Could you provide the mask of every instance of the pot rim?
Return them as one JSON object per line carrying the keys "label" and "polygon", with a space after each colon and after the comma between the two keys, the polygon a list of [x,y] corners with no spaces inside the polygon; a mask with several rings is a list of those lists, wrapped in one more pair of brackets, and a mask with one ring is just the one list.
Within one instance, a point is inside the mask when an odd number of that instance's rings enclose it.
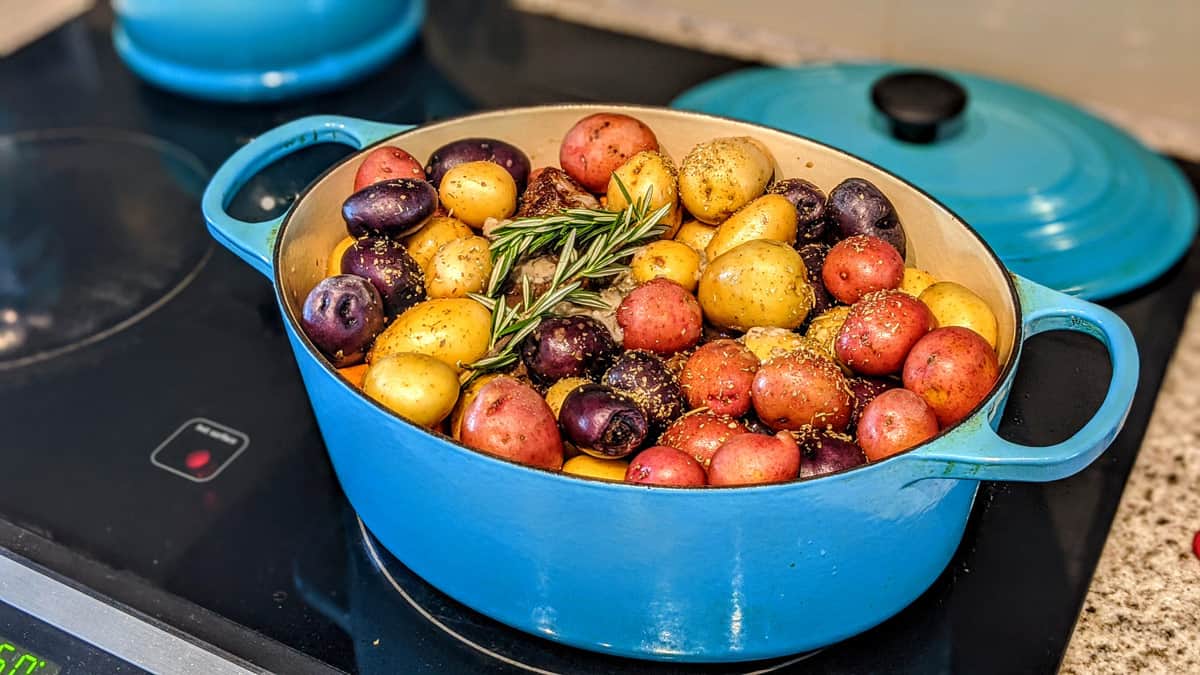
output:
{"label": "pot rim", "polygon": [[[374,406],[378,412],[403,422],[460,452],[467,452],[484,461],[493,461],[571,482],[583,481],[594,486],[619,490],[652,490],[683,494],[706,493],[731,490],[760,492],[803,488],[815,482],[853,472],[871,471],[896,460],[911,460],[915,453],[941,441],[978,418],[1008,389],[1011,376],[1020,357],[1024,336],[1023,307],[1011,273],[983,237],[960,216],[936,198],[906,179],[875,163],[807,136],[726,116],[682,110],[661,106],[598,102],[594,103],[553,103],[479,111],[452,116],[427,124],[416,125],[389,135],[350,154],[329,167],[308,183],[289,207],[279,227],[272,251],[272,280],[276,298],[290,330],[294,332],[310,356],[322,364],[327,374],[334,376],[342,386],[351,388],[363,403]],[[528,465],[466,446],[440,431],[422,426],[392,411],[351,385],[316,347],[300,327],[299,319],[283,295],[283,275],[280,260],[286,233],[299,204],[330,174],[373,150],[410,134],[442,126],[448,126],[466,119],[480,119],[563,108],[590,112],[613,111],[635,115],[639,111],[650,110],[675,116],[730,122],[807,141],[826,151],[863,163],[896,180],[945,212],[981,244],[995,265],[1002,270],[1013,309],[1013,341],[1008,360],[1002,366],[993,388],[963,419],[919,444],[883,459],[834,472],[784,482],[752,485],[686,487],[634,484],[575,475]]]}

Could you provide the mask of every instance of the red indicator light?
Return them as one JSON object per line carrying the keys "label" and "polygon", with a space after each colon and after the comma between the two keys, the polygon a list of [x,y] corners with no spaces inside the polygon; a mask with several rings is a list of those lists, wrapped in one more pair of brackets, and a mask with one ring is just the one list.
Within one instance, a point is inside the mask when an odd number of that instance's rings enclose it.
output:
{"label": "red indicator light", "polygon": [[197,471],[202,469],[208,465],[211,460],[211,454],[209,450],[203,449],[188,452],[184,461],[187,468],[192,471]]}

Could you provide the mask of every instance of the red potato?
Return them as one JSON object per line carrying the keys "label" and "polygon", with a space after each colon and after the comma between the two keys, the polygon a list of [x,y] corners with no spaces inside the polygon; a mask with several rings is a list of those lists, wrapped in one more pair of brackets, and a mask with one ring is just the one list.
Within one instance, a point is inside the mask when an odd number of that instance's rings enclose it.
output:
{"label": "red potato", "polygon": [[390,146],[382,146],[370,152],[363,160],[355,176],[354,187],[355,192],[375,183],[387,180],[403,178],[425,180],[425,173],[421,163],[408,153],[402,149]]}
{"label": "red potato", "polygon": [[914,345],[905,362],[903,370],[903,386],[922,397],[934,411],[941,426],[948,427],[967,417],[972,410],[988,396],[999,376],[999,363],[995,352],[985,338],[970,329],[956,326],[936,329],[923,337]]}
{"label": "red potato", "polygon": [[838,300],[846,304],[853,304],[870,292],[899,288],[904,276],[904,260],[893,246],[882,239],[866,235],[856,235],[843,240],[832,247],[826,256],[822,269],[822,280],[826,289]]}
{"label": "red potato", "polygon": [[713,454],[730,438],[750,431],[745,425],[732,417],[702,411],[680,417],[669,426],[659,439],[659,444],[677,449],[689,454],[705,467],[709,466]]}
{"label": "red potato", "polygon": [[563,465],[563,445],[555,417],[545,400],[532,388],[511,377],[501,376],[489,381],[480,388],[464,413],[459,434],[463,444],[481,451],[535,467],[558,470]]}
{"label": "red potato", "polygon": [[701,307],[695,297],[677,283],[665,278],[655,278],[636,288],[623,299],[616,311],[616,320],[623,333],[623,346],[627,349],[643,349],[662,355],[669,355],[691,347],[698,342],[702,334],[703,322]]}
{"label": "red potato", "polygon": [[936,321],[928,308],[918,299],[897,290],[886,290],[866,295],[852,306],[835,339],[835,353],[841,362],[859,374],[877,376],[895,373],[900,370],[910,350],[915,343],[936,326]]}
{"label": "red potato", "polygon": [[768,360],[760,366],[755,376],[752,388],[752,402],[759,419],[775,430],[797,430],[809,426],[843,432],[849,425],[854,399],[848,383],[838,366],[828,359],[803,352],[793,352]]}
{"label": "red potato", "polygon": [[751,406],[751,389],[759,363],[757,357],[742,344],[730,339],[717,339],[698,348],[685,363],[679,380],[691,408],[706,408],[715,414],[739,417],[748,412]]}
{"label": "red potato", "polygon": [[573,178],[593,193],[602,193],[606,191],[612,173],[634,155],[642,151],[657,151],[659,147],[657,139],[651,129],[640,121],[627,115],[612,113],[597,113],[579,120],[567,133],[560,148],[560,166]]}
{"label": "red potato", "polygon": [[707,477],[704,467],[690,455],[675,448],[664,446],[654,446],[642,451],[631,462],[625,476],[625,482],[678,487],[700,487],[706,485]]}
{"label": "red potato", "polygon": [[876,397],[864,410],[857,429],[859,445],[870,461],[877,461],[911,448],[935,436],[939,430],[937,418],[934,412],[921,397],[906,389],[899,388],[886,391]]}
{"label": "red potato", "polygon": [[801,459],[798,445],[789,432],[779,432],[775,437],[752,433],[735,436],[720,447],[713,457],[709,469],[709,484],[715,486],[748,485],[783,482],[796,479],[799,475]]}

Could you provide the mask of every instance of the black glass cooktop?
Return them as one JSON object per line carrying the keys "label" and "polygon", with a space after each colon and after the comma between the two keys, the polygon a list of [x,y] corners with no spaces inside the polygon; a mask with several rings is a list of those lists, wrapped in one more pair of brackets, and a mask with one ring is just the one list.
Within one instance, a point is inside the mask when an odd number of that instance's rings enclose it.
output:
{"label": "black glass cooktop", "polygon": [[[664,103],[685,86],[743,64],[512,13],[496,3],[463,32],[472,2],[432,3],[423,41],[380,74],[345,90],[284,105],[235,107],[193,102],[155,90],[135,80],[114,57],[108,35],[111,16],[103,6],[0,62],[0,384],[4,484],[0,492],[0,546],[150,617],[266,669],[282,672],[766,672],[1047,672],[1056,669],[1078,612],[1200,271],[1198,250],[1149,287],[1107,303],[1131,324],[1143,355],[1141,387],[1125,430],[1101,460],[1074,477],[1051,484],[984,484],[959,551],[939,580],[907,610],[872,631],[821,651],[768,662],[696,669],[600,657],[529,637],[473,613],[426,585],[379,547],[348,508],[327,461],[266,280],[206,237],[196,202],[208,174],[247,138],[302,114],[336,113],[394,122],[424,122],[486,105],[579,99]],[[1110,372],[1100,344],[1080,335],[1051,333],[1029,343],[1002,427],[1003,435],[1026,444],[1049,444],[1065,438],[1096,410]],[[280,213],[311,178],[348,150],[318,145],[267,170],[234,200],[234,214],[251,221]],[[655,64],[664,75],[617,88],[594,74],[594,59],[606,56]],[[546,43],[577,45],[541,63]],[[1184,165],[1196,185],[1200,166]]]}

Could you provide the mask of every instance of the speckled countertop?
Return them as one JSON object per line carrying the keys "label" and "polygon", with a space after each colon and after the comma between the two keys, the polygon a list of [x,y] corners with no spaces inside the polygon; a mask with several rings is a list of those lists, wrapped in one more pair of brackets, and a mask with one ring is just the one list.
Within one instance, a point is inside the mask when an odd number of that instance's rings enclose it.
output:
{"label": "speckled countertop", "polygon": [[1200,673],[1200,560],[1193,552],[1193,538],[1200,529],[1200,296],[1196,297],[1160,393],[1142,446],[1128,482],[1060,671],[1065,674],[1120,673]]}

